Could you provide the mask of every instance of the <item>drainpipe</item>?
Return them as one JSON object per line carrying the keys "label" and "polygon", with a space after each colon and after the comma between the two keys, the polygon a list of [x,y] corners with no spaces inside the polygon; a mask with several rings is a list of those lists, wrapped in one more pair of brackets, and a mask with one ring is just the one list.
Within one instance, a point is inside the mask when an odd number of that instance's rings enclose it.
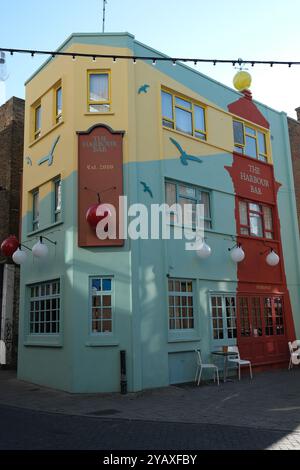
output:
{"label": "drainpipe", "polygon": [[127,386],[126,367],[126,352],[125,350],[121,350],[120,353],[120,378],[121,394],[127,394]]}

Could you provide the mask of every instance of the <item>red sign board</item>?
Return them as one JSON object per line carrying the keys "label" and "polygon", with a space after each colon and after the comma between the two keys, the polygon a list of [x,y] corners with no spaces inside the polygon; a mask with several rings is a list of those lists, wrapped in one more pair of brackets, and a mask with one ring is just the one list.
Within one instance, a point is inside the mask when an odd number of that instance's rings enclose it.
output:
{"label": "red sign board", "polygon": [[257,160],[252,160],[247,157],[234,154],[234,159],[232,167],[226,167],[232,178],[234,185],[236,194],[240,197],[267,203],[274,204],[276,201],[276,188],[274,188],[274,182],[273,167],[262,163]]}
{"label": "red sign board", "polygon": [[[109,127],[103,124],[99,124],[91,128],[85,132],[78,132],[78,241],[78,245],[82,247],[93,246],[123,246],[124,240],[119,238],[118,229],[119,223],[119,198],[123,193],[123,152],[122,147],[124,131],[114,131]],[[110,204],[114,206],[116,213],[116,239],[105,238],[104,240],[97,237],[96,230],[86,221],[86,214],[89,208],[98,203],[98,196],[102,204]]]}

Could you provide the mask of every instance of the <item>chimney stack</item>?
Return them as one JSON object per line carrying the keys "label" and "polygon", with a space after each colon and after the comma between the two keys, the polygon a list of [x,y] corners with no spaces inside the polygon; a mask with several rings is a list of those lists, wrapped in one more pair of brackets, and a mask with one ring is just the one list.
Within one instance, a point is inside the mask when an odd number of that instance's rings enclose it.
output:
{"label": "chimney stack", "polygon": [[295,110],[297,114],[297,121],[299,121],[300,123],[300,107],[297,107]]}

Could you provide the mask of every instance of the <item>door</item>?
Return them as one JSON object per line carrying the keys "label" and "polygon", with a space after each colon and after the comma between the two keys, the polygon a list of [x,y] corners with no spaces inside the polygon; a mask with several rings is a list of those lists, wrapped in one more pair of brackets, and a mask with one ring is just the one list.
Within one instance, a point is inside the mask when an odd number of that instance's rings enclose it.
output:
{"label": "door", "polygon": [[260,365],[276,363],[288,360],[286,332],[284,317],[284,311],[283,296],[279,295],[274,296],[266,295],[249,295],[239,294],[237,300],[237,309],[238,313],[237,318],[237,341],[240,351],[241,358],[249,359],[255,365]]}

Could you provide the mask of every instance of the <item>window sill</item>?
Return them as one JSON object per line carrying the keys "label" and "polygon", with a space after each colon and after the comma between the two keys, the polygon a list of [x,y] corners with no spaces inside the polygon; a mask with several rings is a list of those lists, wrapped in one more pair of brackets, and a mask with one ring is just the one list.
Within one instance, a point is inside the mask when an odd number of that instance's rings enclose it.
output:
{"label": "window sill", "polygon": [[88,112],[84,113],[85,116],[102,115],[115,115],[115,113],[110,111],[108,112]]}
{"label": "window sill", "polygon": [[30,148],[34,146],[35,144],[39,142],[45,137],[51,133],[53,131],[63,124],[64,124],[64,120],[63,120],[58,123],[57,123],[51,127],[48,131],[42,134],[41,136],[30,143],[29,143],[28,147]]}
{"label": "window sill", "polygon": [[199,336],[196,334],[194,334],[190,333],[189,335],[181,332],[173,334],[174,333],[169,333],[168,338],[168,343],[188,342],[193,342],[197,341],[198,342],[201,340]]}
{"label": "window sill", "polygon": [[44,338],[42,335],[38,335],[34,336],[28,335],[23,343],[25,347],[52,347],[59,348],[63,347],[63,344],[62,337],[58,335],[53,335],[53,337],[47,335],[46,334]]}
{"label": "window sill", "polygon": [[27,233],[27,237],[35,236],[36,235],[47,230],[51,229],[64,223],[64,221],[62,220],[58,222],[55,222],[44,227],[37,229],[39,230],[32,231]]}
{"label": "window sill", "polygon": [[106,347],[115,346],[113,347],[119,346],[119,341],[115,340],[117,339],[113,337],[97,337],[93,338],[89,339],[91,340],[86,341],[85,346],[88,347]]}

